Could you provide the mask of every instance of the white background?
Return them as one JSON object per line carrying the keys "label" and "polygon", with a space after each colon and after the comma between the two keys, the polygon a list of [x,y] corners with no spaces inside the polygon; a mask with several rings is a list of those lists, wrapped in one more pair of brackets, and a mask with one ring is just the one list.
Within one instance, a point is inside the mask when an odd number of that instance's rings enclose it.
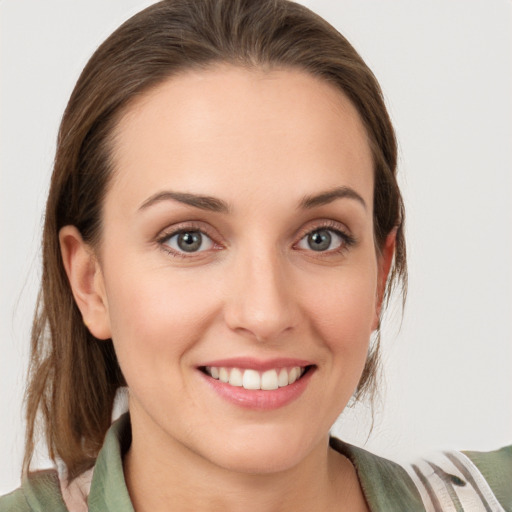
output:
{"label": "white background", "polygon": [[[357,48],[381,82],[400,142],[400,174],[407,210],[410,275],[409,298],[401,330],[398,334],[399,313],[395,314],[393,329],[385,329],[383,398],[372,434],[366,443],[369,427],[367,410],[361,406],[343,415],[336,430],[345,438],[391,458],[401,458],[428,448],[491,449],[512,442],[512,217],[512,3],[508,0],[312,0],[304,2],[335,25]],[[152,2],[137,0],[0,0],[1,90],[0,123],[0,494],[17,486],[22,453],[23,431],[21,404],[32,310],[37,290],[41,220],[59,120],[78,74],[97,45],[127,17]]]}

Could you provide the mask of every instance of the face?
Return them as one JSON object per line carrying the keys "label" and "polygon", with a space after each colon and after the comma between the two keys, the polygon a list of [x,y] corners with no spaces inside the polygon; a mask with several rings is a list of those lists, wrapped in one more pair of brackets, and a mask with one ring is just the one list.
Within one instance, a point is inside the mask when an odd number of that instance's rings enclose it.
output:
{"label": "face", "polygon": [[150,91],[131,105],[117,127],[114,148],[114,176],[105,200],[102,239],[98,252],[99,269],[94,284],[104,306],[103,317],[89,322],[91,330],[112,338],[122,371],[130,388],[130,408],[135,432],[144,432],[145,449],[188,452],[220,467],[249,472],[267,472],[291,467],[325,445],[329,429],[354,392],[365,363],[370,335],[377,325],[380,285],[385,279],[382,262],[374,245],[372,214],[373,194],[372,158],[365,130],[354,107],[334,86],[298,70],[245,70],[226,66],[179,75]]}

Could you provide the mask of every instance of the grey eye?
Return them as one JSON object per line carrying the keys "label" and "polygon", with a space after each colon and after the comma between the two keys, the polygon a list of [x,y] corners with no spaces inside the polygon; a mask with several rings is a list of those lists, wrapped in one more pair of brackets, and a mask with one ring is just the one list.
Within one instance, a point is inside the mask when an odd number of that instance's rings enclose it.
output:
{"label": "grey eye", "polygon": [[315,251],[323,251],[328,250],[331,244],[332,237],[328,230],[319,230],[314,232],[313,232],[308,235],[308,244],[311,249]]}
{"label": "grey eye", "polygon": [[345,242],[344,237],[333,229],[318,229],[309,233],[300,240],[298,247],[302,249],[312,250],[318,252],[326,251],[340,248]]}
{"label": "grey eye", "polygon": [[201,232],[196,230],[197,231],[183,231],[170,236],[166,244],[175,251],[191,253],[207,250],[213,247],[213,241],[208,236]]}

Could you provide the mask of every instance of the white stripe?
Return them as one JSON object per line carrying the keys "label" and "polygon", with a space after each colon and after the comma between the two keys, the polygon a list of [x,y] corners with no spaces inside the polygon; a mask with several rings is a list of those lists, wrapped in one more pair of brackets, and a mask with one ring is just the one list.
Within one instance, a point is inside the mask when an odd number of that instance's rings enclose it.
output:
{"label": "white stripe", "polygon": [[[425,486],[414,470],[413,464],[421,471],[435,496],[439,502],[442,512],[453,512],[457,510],[445,485],[450,486],[458,498],[464,511],[473,512],[486,512],[486,509],[473,485],[469,483],[464,475],[443,452],[437,452],[428,455],[426,458],[417,460],[410,464],[404,464],[403,466],[417,487],[427,512],[439,512],[434,505]],[[448,452],[458,460],[470,474],[493,512],[505,512],[486,481],[474,464],[465,456],[459,452]],[[433,463],[444,472],[457,477],[467,483],[463,486],[455,485],[448,480],[437,475],[433,467],[428,463]]]}
{"label": "white stripe", "polygon": [[493,512],[506,512],[497,499],[484,477],[470,459],[460,452],[453,451],[449,453],[456,457],[471,475],[482,494]]}
{"label": "white stripe", "polygon": [[[430,486],[430,490],[435,496],[439,502],[443,512],[456,512],[456,508],[453,504],[445,485],[444,481],[437,475],[425,459],[414,461],[414,464],[421,472],[427,481],[428,485]],[[425,506],[427,512],[440,512],[438,507],[437,510],[430,497],[428,490],[416,473],[411,464],[410,469],[406,468],[409,474],[412,478],[419,491]]]}

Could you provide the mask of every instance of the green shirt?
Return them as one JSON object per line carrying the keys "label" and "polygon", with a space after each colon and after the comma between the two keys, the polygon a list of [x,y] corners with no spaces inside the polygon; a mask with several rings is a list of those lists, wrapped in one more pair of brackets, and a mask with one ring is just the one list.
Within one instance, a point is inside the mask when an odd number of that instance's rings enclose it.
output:
{"label": "green shirt", "polygon": [[[389,460],[377,456],[363,449],[349,445],[335,438],[331,438],[331,447],[349,458],[355,467],[366,499],[371,511],[407,512],[426,511],[419,491],[412,478],[403,467]],[[131,436],[129,416],[124,414],[109,430],[95,464],[88,500],[88,512],[134,512],[124,478],[122,461],[122,457],[129,444]],[[0,499],[0,512],[68,512],[61,495],[59,479],[56,470],[46,470],[33,473],[23,481],[21,487]],[[465,454],[479,470],[502,507],[505,511],[512,512],[512,446],[492,452],[466,452]],[[466,483],[460,478],[444,472],[453,488],[471,486],[471,476]],[[495,512],[491,503],[481,509]],[[456,510],[472,510],[469,508],[462,508],[454,501]],[[477,500],[481,500],[480,496],[475,494]]]}

